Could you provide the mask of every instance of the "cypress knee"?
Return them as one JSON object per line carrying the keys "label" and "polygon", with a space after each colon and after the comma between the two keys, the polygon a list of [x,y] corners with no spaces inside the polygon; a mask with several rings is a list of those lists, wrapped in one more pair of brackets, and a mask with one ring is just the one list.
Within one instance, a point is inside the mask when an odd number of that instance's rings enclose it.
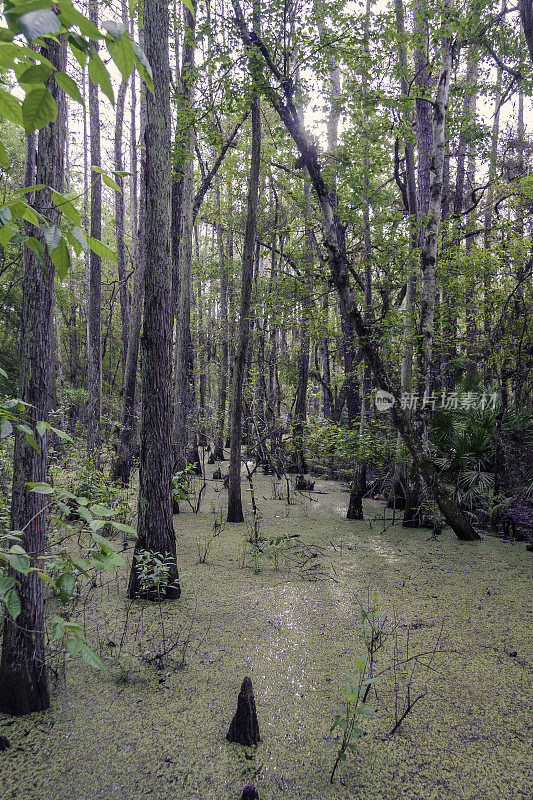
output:
{"label": "cypress knee", "polygon": [[230,725],[226,738],[228,741],[246,746],[256,745],[260,741],[259,728],[251,678],[247,676],[244,679],[239,693],[236,713]]}
{"label": "cypress knee", "polygon": [[259,797],[257,791],[254,786],[249,785],[244,788],[243,793],[240,800],[259,800]]}

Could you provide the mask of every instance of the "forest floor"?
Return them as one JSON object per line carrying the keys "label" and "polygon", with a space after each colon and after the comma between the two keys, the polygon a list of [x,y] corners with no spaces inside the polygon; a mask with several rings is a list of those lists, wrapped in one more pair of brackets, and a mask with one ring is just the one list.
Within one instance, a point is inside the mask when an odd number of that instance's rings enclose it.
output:
{"label": "forest floor", "polygon": [[[339,483],[319,479],[311,496],[295,495],[295,505],[274,496],[274,480],[255,473],[255,495],[261,513],[260,532],[276,550],[275,536],[299,534],[292,544],[279,543],[277,560],[262,554],[255,564],[247,539],[251,525],[226,525],[207,552],[207,563],[198,563],[198,546],[208,542],[217,510],[225,511],[227,495],[219,482],[210,481],[198,515],[184,506],[175,521],[183,597],[160,606],[125,601],[126,571],[117,579],[103,573],[96,587],[83,589],[74,614],[111,667],[105,676],[77,660],[69,662],[54,690],[50,711],[15,720],[0,716],[0,732],[10,739],[11,747],[0,754],[0,795],[3,800],[93,800],[97,798],[181,800],[239,800],[244,785],[253,779],[262,800],[434,800],[526,800],[533,795],[531,694],[533,659],[531,635],[531,556],[522,544],[486,537],[479,543],[460,543],[449,530],[433,541],[428,530],[410,531],[378,521],[351,522],[343,518],[349,495]],[[365,651],[361,637],[360,604],[366,605],[370,591],[399,633],[388,637],[376,657],[378,671],[390,665],[395,648],[404,653],[409,630],[409,655],[437,650],[429,671],[419,661],[412,678],[412,697],[427,691],[392,738],[396,692],[392,669],[384,674],[369,700],[381,716],[362,723],[368,733],[360,742],[361,753],[339,766],[334,787],[328,781],[336,754],[338,731],[330,734],[334,710],[344,695],[344,674]],[[244,675],[253,679],[262,743],[249,750],[224,741]],[[142,663],[137,653],[170,648],[179,639],[160,669]],[[396,683],[401,704],[410,670],[399,668]],[[383,517],[383,503],[367,501],[365,518]],[[51,599],[46,606],[53,611],[58,601]]]}

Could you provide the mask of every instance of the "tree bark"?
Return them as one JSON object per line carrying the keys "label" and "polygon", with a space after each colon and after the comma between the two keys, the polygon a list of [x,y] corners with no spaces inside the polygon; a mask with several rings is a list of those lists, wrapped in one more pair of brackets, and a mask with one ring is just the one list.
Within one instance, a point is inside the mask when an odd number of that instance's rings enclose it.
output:
{"label": "tree bark", "polygon": [[[100,428],[102,380],[101,327],[101,257],[91,250],[89,258],[89,291],[87,301],[87,335],[88,391],[89,395],[87,412],[88,416],[87,445],[90,458],[95,469],[100,470],[101,433]],[[91,167],[101,167],[100,122],[98,87],[89,80],[89,115],[90,137],[90,157]],[[101,240],[101,176],[93,172],[90,176],[91,185],[90,194],[90,235],[96,239]],[[98,26],[98,7],[91,2],[89,6],[89,19]],[[98,43],[93,41],[92,46],[98,51]]]}
{"label": "tree bark", "polygon": [[[145,53],[153,71],[154,94],[146,92],[145,168],[146,202],[143,212],[146,219],[144,317],[142,340],[142,408],[138,518],[138,534],[128,588],[128,596],[158,599],[162,595],[168,598],[178,598],[180,593],[171,503],[172,452],[170,445],[172,429],[171,382],[172,356],[170,204],[171,196],[171,144],[170,77],[168,42],[169,29],[168,4],[163,0],[144,0],[143,18]],[[156,596],[141,583],[136,564],[136,554],[147,549],[169,560],[169,583]]]}
{"label": "tree bark", "polygon": [[311,294],[313,264],[314,260],[311,219],[310,196],[310,186],[307,180],[304,186],[304,215],[305,237],[304,251],[301,260],[302,269],[304,273],[302,291],[300,333],[300,343],[298,357],[298,381],[295,406],[292,438],[293,442],[293,461],[288,471],[304,475],[307,471],[304,448],[304,433],[307,416],[307,394],[309,374],[309,359],[310,347],[309,322],[312,305]]}
{"label": "tree bark", "polygon": [[[26,576],[14,575],[20,583],[18,591],[21,603],[21,612],[15,621],[5,615],[0,670],[0,713],[21,715],[49,708],[49,698],[45,658],[43,582],[35,570]],[[33,235],[39,238],[45,250],[45,270],[41,266],[35,253],[28,248],[24,249],[24,267],[20,361],[20,398],[28,404],[26,423],[34,430],[37,421],[46,420],[50,409],[48,388],[54,367],[52,355],[53,337],[54,265],[48,253],[42,232],[36,231]],[[32,567],[41,568],[45,548],[48,519],[45,495],[27,491],[27,482],[45,482],[47,478],[47,434],[39,438],[39,451],[32,448],[21,432],[16,430],[15,441],[10,526],[12,530],[24,531],[22,545],[30,556]],[[64,173],[64,146],[66,119],[66,104],[64,95],[51,76],[48,85],[58,109],[56,121],[39,130],[37,150],[35,182],[59,191],[63,191]],[[55,42],[50,39],[41,51],[57,70],[64,71],[66,63],[66,41]],[[46,188],[35,193],[34,207],[58,225],[61,213],[52,205],[50,189]],[[32,145],[28,149],[28,164],[33,160]]]}
{"label": "tree bark", "polygon": [[[364,319],[366,324],[369,329],[373,322],[372,306],[372,244],[370,226],[369,167],[369,158],[365,155],[363,159],[364,168],[363,177],[363,249],[364,271]],[[360,456],[355,466],[354,477],[350,491],[349,505],[347,511],[347,519],[363,520],[363,498],[366,491],[367,475],[367,467],[366,458]],[[363,375],[359,435],[359,453],[364,449],[364,438],[367,427],[370,410],[371,372],[366,358],[363,365]],[[371,9],[371,0],[366,1],[364,49],[366,56],[370,58],[368,41]],[[363,73],[362,80],[363,95],[368,89],[366,77]],[[362,145],[366,150],[366,141]]]}
{"label": "tree bark", "polygon": [[[129,484],[135,447],[136,411],[138,361],[144,291],[145,249],[145,215],[141,214],[139,220],[139,229],[135,230],[132,239],[136,242],[134,250],[135,268],[127,353],[124,379],[122,423],[112,475],[112,480],[120,482],[124,487]],[[144,210],[146,203],[146,183],[145,178],[146,164],[144,152],[141,161],[140,190],[140,207]],[[146,123],[146,104],[143,99],[141,106],[141,126],[140,137],[143,141]],[[136,156],[132,166],[132,171],[137,168]],[[133,221],[137,221],[137,214],[133,213]],[[138,202],[134,199],[134,212]],[[136,190],[137,180],[133,184]]]}
{"label": "tree bark", "polygon": [[[124,178],[116,174],[115,179],[121,191],[115,191],[115,223],[117,266],[118,273],[121,316],[124,372],[126,366],[128,343],[129,319],[129,303],[126,270],[125,234],[124,219]],[[125,98],[127,85],[122,79],[119,88],[116,105],[116,117],[114,147],[115,172],[123,171],[122,144]]]}
{"label": "tree bark", "polygon": [[174,470],[183,470],[189,463],[201,468],[198,452],[196,427],[197,423],[197,401],[194,383],[194,367],[191,328],[191,285],[193,226],[194,180],[194,147],[195,139],[192,108],[194,88],[193,77],[195,46],[194,36],[196,15],[184,7],[185,28],[180,83],[180,110],[175,143],[175,191],[174,212],[174,225],[179,224],[179,240],[175,242],[174,269],[178,276],[178,285],[173,289],[177,302],[176,338],[174,373],[174,413],[173,426]]}
{"label": "tree bark", "polygon": [[[243,386],[250,329],[250,314],[258,204],[260,163],[261,157],[261,126],[259,88],[257,84],[257,55],[250,55],[250,71],[252,78],[252,90],[253,94],[251,120],[252,136],[245,233],[242,262],[242,280],[238,336],[231,388],[230,409],[230,453],[227,522],[243,522],[240,473],[241,465],[242,414],[243,404]],[[254,3],[254,29],[257,33],[259,24],[257,3]]]}
{"label": "tree bark", "polygon": [[220,321],[219,346],[220,352],[218,386],[217,415],[217,425],[214,452],[214,459],[224,461],[224,435],[227,395],[228,369],[228,265],[224,246],[221,216],[220,189],[217,184],[216,191],[216,207],[217,211],[216,234],[219,260],[220,280]]}

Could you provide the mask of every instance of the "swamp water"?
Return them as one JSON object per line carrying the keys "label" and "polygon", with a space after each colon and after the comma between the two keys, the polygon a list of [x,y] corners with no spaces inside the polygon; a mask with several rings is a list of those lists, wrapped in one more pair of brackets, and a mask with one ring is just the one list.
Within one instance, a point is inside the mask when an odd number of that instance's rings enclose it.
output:
{"label": "swamp water", "polygon": [[[160,800],[239,800],[243,786],[253,778],[261,800],[519,800],[533,796],[530,711],[533,658],[531,636],[531,557],[524,546],[489,537],[478,543],[459,543],[449,530],[433,541],[428,530],[412,531],[375,521],[353,522],[343,518],[349,495],[339,484],[319,479],[311,496],[295,495],[293,506],[275,495],[272,478],[255,474],[255,497],[261,513],[260,535],[268,539],[299,533],[299,544],[254,559],[245,541],[251,525],[226,525],[210,546],[206,563],[198,563],[198,553],[213,529],[214,511],[226,508],[227,495],[220,483],[210,481],[197,516],[184,506],[175,521],[183,597],[160,607],[125,601],[126,572],[117,580],[104,573],[97,588],[83,593],[74,612],[111,666],[108,675],[96,673],[77,660],[67,663],[65,677],[53,692],[53,707],[50,711],[14,720],[0,716],[0,733],[9,737],[12,747],[0,754],[0,797],[4,800],[79,800],[156,798]],[[426,693],[393,737],[395,692],[392,672],[385,673],[368,700],[381,716],[362,723],[368,733],[359,743],[362,752],[339,766],[334,787],[329,782],[338,733],[330,734],[334,708],[344,697],[344,675],[365,652],[361,638],[360,603],[366,604],[369,591],[376,596],[386,614],[397,621],[401,647],[408,629],[410,654],[438,649],[430,670],[418,669],[413,680],[413,691]],[[262,740],[256,749],[245,749],[224,741],[244,675],[252,677]],[[170,648],[180,640],[161,665],[142,666],[138,650]],[[376,655],[377,669],[391,663],[393,636]],[[366,502],[365,518],[383,517],[382,503]]]}

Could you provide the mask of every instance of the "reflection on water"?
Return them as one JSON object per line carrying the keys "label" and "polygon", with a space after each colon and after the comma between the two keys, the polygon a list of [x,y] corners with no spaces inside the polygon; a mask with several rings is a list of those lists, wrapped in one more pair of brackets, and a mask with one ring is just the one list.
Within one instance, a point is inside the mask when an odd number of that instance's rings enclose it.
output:
{"label": "reflection on water", "polygon": [[395,550],[390,544],[386,544],[383,540],[373,537],[368,540],[368,544],[375,554],[385,558],[390,565],[397,563],[401,560]]}
{"label": "reflection on water", "polygon": [[268,629],[260,645],[261,649],[253,661],[263,666],[262,683],[262,693],[264,697],[292,696],[297,704],[304,691],[316,691],[317,687],[308,680],[307,672],[310,656],[308,638],[305,632],[309,621],[309,607],[306,608],[306,595],[301,586],[286,583],[269,589],[265,592],[263,609],[268,616]]}

